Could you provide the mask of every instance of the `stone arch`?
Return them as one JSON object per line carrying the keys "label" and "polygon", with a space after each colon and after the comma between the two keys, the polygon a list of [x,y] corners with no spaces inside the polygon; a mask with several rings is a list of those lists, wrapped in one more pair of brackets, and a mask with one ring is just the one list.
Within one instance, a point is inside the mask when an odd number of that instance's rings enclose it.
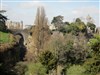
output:
{"label": "stone arch", "polygon": [[24,60],[24,59],[26,52],[26,48],[24,44],[24,37],[22,33],[17,33],[14,35],[17,35],[21,37],[19,40],[19,47],[20,53],[19,51],[20,60]]}
{"label": "stone arch", "polygon": [[19,43],[22,44],[24,43],[24,39],[23,34],[19,33],[14,34],[17,35],[18,35],[22,38],[19,39]]}

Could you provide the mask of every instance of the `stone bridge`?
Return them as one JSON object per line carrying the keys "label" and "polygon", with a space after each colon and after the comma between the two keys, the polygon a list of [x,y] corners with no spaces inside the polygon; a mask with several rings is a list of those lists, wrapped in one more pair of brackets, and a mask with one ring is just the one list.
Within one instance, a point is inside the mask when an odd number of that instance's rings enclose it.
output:
{"label": "stone bridge", "polygon": [[28,29],[10,29],[11,32],[15,35],[20,35],[21,37],[22,39],[23,37],[24,45],[27,39],[30,34]]}

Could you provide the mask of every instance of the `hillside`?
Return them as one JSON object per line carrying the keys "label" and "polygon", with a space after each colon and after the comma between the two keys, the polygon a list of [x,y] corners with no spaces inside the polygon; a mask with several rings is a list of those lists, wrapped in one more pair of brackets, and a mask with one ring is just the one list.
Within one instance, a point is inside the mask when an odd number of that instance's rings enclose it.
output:
{"label": "hillside", "polygon": [[14,38],[12,34],[11,33],[3,32],[0,31],[0,44],[9,43],[13,42]]}

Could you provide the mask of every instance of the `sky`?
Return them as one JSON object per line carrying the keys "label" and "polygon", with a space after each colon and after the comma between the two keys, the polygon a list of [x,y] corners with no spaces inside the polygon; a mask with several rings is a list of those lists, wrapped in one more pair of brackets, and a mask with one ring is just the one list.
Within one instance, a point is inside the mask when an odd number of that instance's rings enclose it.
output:
{"label": "sky", "polygon": [[19,22],[22,21],[24,22],[24,25],[33,25],[34,23],[35,18],[36,14],[37,7],[40,6],[44,6],[47,18],[48,18],[48,21],[50,24],[53,18],[54,17],[60,15],[64,16],[64,21],[67,21],[72,22],[74,19],[79,17],[80,18],[85,21],[86,21],[86,17],[89,15],[94,19],[94,23],[98,26],[97,27],[99,26],[100,28],[99,18],[100,20],[100,5],[99,7],[100,1],[98,0],[0,0],[0,9],[6,10],[7,12],[5,14],[8,18],[10,20]]}

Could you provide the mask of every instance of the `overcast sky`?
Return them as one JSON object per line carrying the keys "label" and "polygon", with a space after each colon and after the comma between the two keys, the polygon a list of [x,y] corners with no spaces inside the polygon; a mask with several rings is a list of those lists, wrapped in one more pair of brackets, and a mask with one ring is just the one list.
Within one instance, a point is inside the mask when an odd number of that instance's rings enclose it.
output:
{"label": "overcast sky", "polygon": [[0,5],[2,9],[6,10],[8,11],[4,14],[7,15],[10,20],[15,21],[21,21],[21,20],[23,21],[25,25],[31,25],[29,24],[33,25],[34,23],[35,16],[36,14],[36,10],[38,6],[44,6],[46,13],[47,18],[48,16],[49,24],[55,15],[56,16],[60,15],[64,16],[64,21],[67,21],[72,22],[74,18],[81,17],[82,17],[83,21],[85,19],[88,14],[93,18],[96,25],[98,26],[100,25],[99,21],[100,15],[99,17],[100,11],[99,0],[76,0],[78,1],[72,0],[52,0],[54,1],[48,0],[37,0],[39,1],[35,0],[2,0],[2,4],[0,1]]}

